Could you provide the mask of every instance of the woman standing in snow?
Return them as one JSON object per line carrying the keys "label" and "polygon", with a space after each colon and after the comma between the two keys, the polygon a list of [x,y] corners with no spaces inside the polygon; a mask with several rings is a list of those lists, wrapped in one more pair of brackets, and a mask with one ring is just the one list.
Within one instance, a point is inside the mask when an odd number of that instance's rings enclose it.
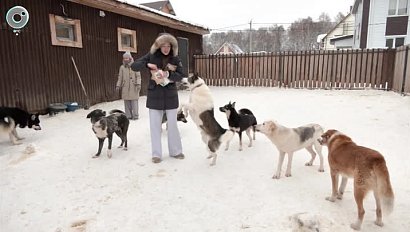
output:
{"label": "woman standing in snow", "polygon": [[140,72],[135,72],[131,69],[131,65],[133,61],[132,55],[128,52],[123,53],[123,63],[120,67],[118,76],[118,80],[116,86],[116,90],[119,91],[121,90],[121,96],[124,101],[124,105],[126,117],[129,119],[135,120],[139,118],[138,107],[138,101],[141,88],[141,76]]}
{"label": "woman standing in snow", "polygon": [[151,75],[151,79],[148,83],[148,87],[146,107],[149,109],[152,155],[152,162],[157,163],[162,162],[162,148],[161,141],[162,119],[165,112],[168,125],[168,150],[170,156],[179,159],[184,159],[184,155],[182,152],[182,144],[180,134],[177,125],[177,113],[179,102],[176,82],[181,81],[183,74],[182,64],[178,56],[178,44],[175,37],[167,33],[163,33],[158,36],[151,47],[150,52],[137,60],[131,66],[133,71],[139,71],[144,68],[150,69]]}

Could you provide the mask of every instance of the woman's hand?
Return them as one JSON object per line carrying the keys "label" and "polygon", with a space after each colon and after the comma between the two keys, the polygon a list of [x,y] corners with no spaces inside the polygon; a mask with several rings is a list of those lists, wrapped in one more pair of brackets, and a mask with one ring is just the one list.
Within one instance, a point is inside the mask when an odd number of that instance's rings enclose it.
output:
{"label": "woman's hand", "polygon": [[155,81],[157,85],[160,84],[162,84],[164,81],[163,74],[162,70],[156,70],[158,71],[153,70],[149,71],[151,72],[151,79]]}
{"label": "woman's hand", "polygon": [[158,70],[158,68],[156,64],[148,63],[147,62],[147,66],[150,70],[154,70],[154,71]]}

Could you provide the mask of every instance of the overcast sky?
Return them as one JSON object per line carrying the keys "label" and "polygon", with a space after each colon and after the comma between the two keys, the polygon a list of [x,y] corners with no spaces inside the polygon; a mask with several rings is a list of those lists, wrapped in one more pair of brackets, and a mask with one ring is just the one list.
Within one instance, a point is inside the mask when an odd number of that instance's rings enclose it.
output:
{"label": "overcast sky", "polygon": [[[178,17],[182,20],[193,23],[202,25],[211,29],[220,29],[220,28],[236,30],[237,29],[249,28],[249,23],[252,18],[254,27],[265,26],[276,23],[291,23],[301,18],[305,18],[309,16],[316,20],[322,12],[327,12],[333,21],[338,12],[348,14],[350,5],[353,5],[354,0],[287,0],[283,1],[273,0],[185,0],[170,0],[171,3]],[[137,4],[156,1],[157,0],[127,0],[128,3]],[[236,25],[243,25],[240,27],[231,27]],[[270,23],[268,24],[258,24],[260,23]]]}

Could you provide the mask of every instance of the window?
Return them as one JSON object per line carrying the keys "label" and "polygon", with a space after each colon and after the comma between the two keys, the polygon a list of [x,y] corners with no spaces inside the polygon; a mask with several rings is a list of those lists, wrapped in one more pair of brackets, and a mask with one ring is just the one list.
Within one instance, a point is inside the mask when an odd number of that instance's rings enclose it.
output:
{"label": "window", "polygon": [[118,50],[121,51],[127,51],[136,53],[137,52],[136,31],[122,28],[118,28],[117,30],[118,36]]}
{"label": "window", "polygon": [[82,48],[82,42],[81,31],[80,20],[65,18],[51,14],[49,14],[51,37],[52,45],[73,47]]}
{"label": "window", "polygon": [[395,47],[399,47],[404,45],[404,37],[400,38],[396,38],[395,41]]}
{"label": "window", "polygon": [[394,38],[387,38],[386,41],[386,47],[391,48],[396,48],[404,45],[405,37],[398,37]]}
{"label": "window", "polygon": [[407,11],[408,5],[408,0],[390,0],[389,3],[388,15],[392,16],[395,15],[407,15],[408,9]]}
{"label": "window", "polygon": [[393,48],[394,44],[393,46],[394,40],[395,39],[386,39],[386,47],[391,48]]}

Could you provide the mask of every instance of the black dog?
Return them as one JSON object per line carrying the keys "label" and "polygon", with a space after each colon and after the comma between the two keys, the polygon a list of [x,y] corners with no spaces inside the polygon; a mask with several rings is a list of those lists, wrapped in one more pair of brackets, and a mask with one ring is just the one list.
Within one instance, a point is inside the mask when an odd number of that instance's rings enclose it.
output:
{"label": "black dog", "polygon": [[[239,110],[239,114],[235,109],[235,102],[233,103],[230,102],[224,106],[219,108],[220,111],[226,113],[228,121],[229,127],[238,133],[239,137],[240,148],[239,149],[241,152],[242,148],[242,132],[245,131],[249,139],[249,147],[253,146],[252,145],[252,139],[250,134],[250,130],[253,130],[253,140],[255,140],[255,126],[257,125],[257,121],[255,117],[252,112],[248,109],[244,108]],[[226,149],[228,149],[229,145],[229,143],[227,147]]]}
{"label": "black dog", "polygon": [[39,116],[39,114],[31,114],[24,110],[19,108],[13,107],[0,107],[0,132],[8,133],[11,141],[14,145],[21,144],[21,142],[16,141],[24,138],[19,137],[17,133],[16,128],[18,126],[21,128],[29,127],[35,130],[41,130]]}
{"label": "black dog", "polygon": [[[187,119],[181,108],[181,109],[178,110],[177,115],[177,121],[181,121],[182,122],[187,123]],[[163,114],[162,123],[164,123],[162,124],[167,123],[167,117],[165,111]]]}
{"label": "black dog", "polygon": [[106,112],[100,109],[96,109],[89,113],[86,118],[91,118],[92,128],[97,137],[99,141],[99,146],[97,154],[94,155],[93,158],[97,158],[100,154],[102,149],[105,138],[108,138],[108,148],[107,155],[110,159],[112,156],[111,148],[112,146],[113,134],[116,133],[121,140],[121,145],[118,147],[122,147],[124,144],[124,150],[127,150],[127,133],[129,125],[129,120],[122,111],[118,110],[114,110],[110,111],[110,115],[106,116]]}

